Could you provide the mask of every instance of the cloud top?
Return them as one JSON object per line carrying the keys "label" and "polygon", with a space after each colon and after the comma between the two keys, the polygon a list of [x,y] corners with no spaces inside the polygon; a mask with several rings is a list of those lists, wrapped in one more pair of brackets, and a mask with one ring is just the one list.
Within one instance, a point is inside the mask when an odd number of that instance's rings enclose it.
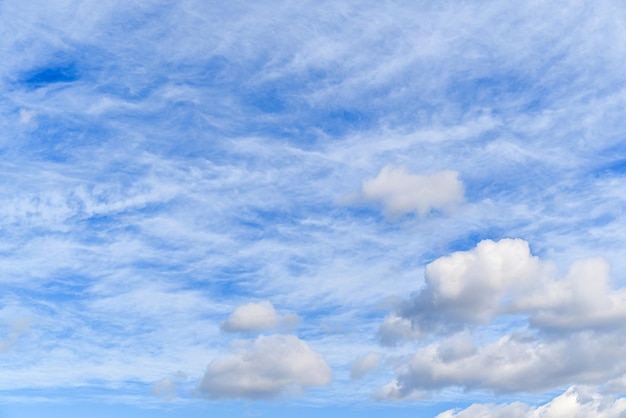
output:
{"label": "cloud top", "polygon": [[282,327],[291,328],[297,325],[300,319],[296,314],[279,315],[270,301],[262,301],[255,303],[248,303],[240,306],[222,323],[221,329],[226,332],[250,332],[274,329],[278,327]]}

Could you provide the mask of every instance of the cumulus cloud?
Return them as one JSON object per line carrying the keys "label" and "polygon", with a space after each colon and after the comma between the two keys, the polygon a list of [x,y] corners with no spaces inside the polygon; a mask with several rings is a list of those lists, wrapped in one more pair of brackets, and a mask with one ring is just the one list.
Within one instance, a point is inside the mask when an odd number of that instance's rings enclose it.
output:
{"label": "cumulus cloud", "polygon": [[199,390],[204,396],[214,399],[229,398],[262,399],[272,398],[289,393],[298,392],[305,388],[330,384],[332,377],[332,371],[321,355],[311,349],[307,343],[292,335],[259,336],[252,344],[240,348],[226,357],[213,360],[209,365],[200,384]]}
{"label": "cumulus cloud", "polygon": [[351,379],[359,379],[363,377],[368,373],[373,371],[379,368],[381,359],[381,355],[374,353],[368,353],[368,354],[355,360],[352,364],[350,373]]}
{"label": "cumulus cloud", "polygon": [[299,323],[300,319],[298,315],[294,314],[279,315],[270,301],[262,301],[257,303],[248,303],[238,307],[222,324],[221,329],[227,332],[248,332],[272,329],[279,327],[288,328],[293,328]]}
{"label": "cumulus cloud", "polygon": [[363,182],[362,189],[362,196],[366,199],[382,203],[386,215],[393,217],[408,213],[415,212],[422,216],[433,210],[451,211],[464,200],[464,188],[457,172],[447,170],[427,175],[420,175],[410,174],[404,166],[396,167],[387,164],[375,178]]}
{"label": "cumulus cloud", "polygon": [[470,325],[488,324],[501,314],[513,314],[526,315],[531,326],[544,331],[598,330],[623,323],[626,318],[626,289],[613,289],[610,285],[611,281],[609,263],[603,258],[582,259],[573,263],[565,277],[559,278],[553,263],[532,255],[527,242],[520,239],[503,239],[497,242],[490,240],[481,241],[473,250],[457,252],[434,261],[425,267],[425,287],[409,299],[399,303],[395,311],[387,317],[380,327],[379,334],[382,344],[392,345],[404,339],[418,338],[435,333],[449,333],[459,331]]}
{"label": "cumulus cloud", "polygon": [[435,418],[473,418],[477,417],[486,418],[585,418],[593,417],[598,418],[622,418],[626,413],[626,398],[616,399],[599,394],[587,387],[570,387],[567,391],[543,405],[534,407],[518,402],[503,405],[491,404],[474,404],[467,408],[459,411],[449,410],[440,414]]}
{"label": "cumulus cloud", "polygon": [[[526,242],[522,240],[503,239],[497,242],[485,240],[469,251],[457,252],[429,263],[425,271],[426,284],[420,293],[398,305],[381,326],[379,332],[383,345],[406,339],[440,335],[445,337],[422,347],[395,367],[396,378],[383,388],[380,397],[387,399],[406,399],[421,396],[424,392],[452,387],[510,393],[553,389],[573,384],[593,384],[610,380],[617,381],[626,374],[626,363],[621,350],[626,341],[623,331],[626,320],[626,289],[612,289],[609,265],[602,257],[574,261],[565,277],[559,277],[553,264],[532,255]],[[497,339],[475,338],[471,333],[494,325],[504,315],[514,315],[519,324]]]}
{"label": "cumulus cloud", "polygon": [[533,326],[546,330],[561,331],[570,331],[582,329],[591,329],[600,330],[623,326],[626,318],[626,289],[611,289],[610,265],[604,258],[579,259],[573,263],[564,279],[547,281],[535,287],[533,291],[519,297],[512,304],[512,309],[518,311],[526,311],[531,313],[530,321]]}
{"label": "cumulus cloud", "polygon": [[394,391],[387,394],[388,399],[412,398],[416,393],[452,387],[460,387],[468,390],[485,389],[500,393],[508,393],[545,390],[561,387],[572,382],[590,384],[605,382],[626,373],[626,360],[621,347],[626,343],[626,338],[618,334],[599,335],[591,333],[579,333],[556,339],[542,339],[527,333],[514,333],[502,337],[491,343],[483,345],[475,345],[473,341],[456,336],[433,343],[421,348],[395,369],[397,377],[393,382]]}

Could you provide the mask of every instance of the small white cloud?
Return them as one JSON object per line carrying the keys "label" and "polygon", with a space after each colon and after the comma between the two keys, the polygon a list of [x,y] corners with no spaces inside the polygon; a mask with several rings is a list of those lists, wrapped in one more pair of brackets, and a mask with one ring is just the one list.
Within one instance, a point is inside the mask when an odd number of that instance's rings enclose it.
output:
{"label": "small white cloud", "polygon": [[552,263],[531,255],[528,242],[518,239],[503,239],[497,242],[487,240],[481,241],[473,250],[458,252],[438,259],[426,266],[425,273],[426,286],[409,300],[398,304],[397,311],[388,317],[380,328],[381,341],[393,344],[404,339],[414,338],[434,332],[448,332],[458,330],[469,324],[486,324],[502,313],[528,314],[530,324],[545,331],[554,331],[610,328],[624,324],[626,320],[626,288],[612,289],[609,263],[603,258],[582,259],[573,262],[566,277],[558,278]]}
{"label": "small white cloud", "polygon": [[297,326],[300,320],[299,316],[295,314],[287,314],[282,316],[277,313],[273,305],[268,301],[263,301],[256,303],[248,303],[238,307],[221,325],[222,330],[228,332],[248,332],[266,330],[280,327],[282,328],[291,329]]}
{"label": "small white cloud", "polygon": [[222,398],[264,399],[272,398],[289,393],[298,392],[307,387],[322,386],[329,384],[332,379],[332,371],[322,356],[311,349],[307,343],[292,335],[259,336],[252,344],[242,348],[226,357],[213,360],[208,366],[199,388],[200,392],[206,397],[215,399]]}
{"label": "small white cloud", "polygon": [[355,360],[352,364],[350,373],[351,379],[359,379],[363,377],[368,373],[378,369],[380,365],[381,357],[379,354],[373,353],[368,353],[368,354]]}
{"label": "small white cloud", "polygon": [[377,177],[364,182],[362,188],[362,195],[365,199],[375,201],[382,204],[386,215],[394,217],[407,213],[415,212],[422,216],[433,210],[440,210],[448,212],[464,201],[464,188],[457,172],[447,170],[428,175],[417,175],[408,173],[405,167],[395,167],[387,164],[380,172]]}

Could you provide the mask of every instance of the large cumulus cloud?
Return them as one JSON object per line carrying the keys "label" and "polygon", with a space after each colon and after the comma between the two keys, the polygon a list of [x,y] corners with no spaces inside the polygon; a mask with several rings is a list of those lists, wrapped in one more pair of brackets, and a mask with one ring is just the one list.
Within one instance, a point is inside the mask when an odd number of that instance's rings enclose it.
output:
{"label": "large cumulus cloud", "polygon": [[382,343],[393,344],[410,338],[430,341],[395,366],[396,377],[378,393],[382,399],[400,399],[413,398],[429,391],[453,387],[469,390],[488,390],[498,393],[531,392],[550,390],[574,384],[597,384],[623,379],[626,374],[626,363],[622,349],[626,342],[623,331],[626,320],[626,289],[613,287],[608,262],[601,257],[574,261],[566,274],[560,276],[553,263],[532,255],[527,242],[517,239],[504,239],[497,242],[485,240],[469,251],[457,252],[429,263],[425,271],[425,286],[420,292],[400,303],[379,328]]}

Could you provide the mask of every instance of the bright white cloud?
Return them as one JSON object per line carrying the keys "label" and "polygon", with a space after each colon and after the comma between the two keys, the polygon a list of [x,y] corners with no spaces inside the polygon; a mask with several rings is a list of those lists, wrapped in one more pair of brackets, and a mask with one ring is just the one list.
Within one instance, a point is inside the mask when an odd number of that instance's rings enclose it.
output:
{"label": "bright white cloud", "polygon": [[480,242],[473,250],[454,253],[450,256],[442,257],[427,265],[425,272],[425,287],[411,299],[400,305],[393,317],[388,317],[381,326],[379,334],[383,343],[394,343],[404,336],[412,338],[426,335],[430,332],[447,332],[461,328],[465,325],[487,323],[497,314],[502,307],[503,299],[512,292],[524,290],[543,276],[542,267],[538,258],[531,255],[528,244],[524,240],[514,239],[504,239],[497,242],[486,240]]}
{"label": "bright white cloud", "polygon": [[287,314],[282,316],[277,313],[272,303],[268,301],[263,301],[256,303],[248,303],[238,307],[222,324],[221,329],[227,332],[246,332],[273,329],[279,327],[291,328],[297,325],[300,319],[296,314]]}
{"label": "bright white cloud", "polygon": [[259,336],[252,344],[241,347],[226,357],[215,359],[209,364],[199,387],[200,392],[205,396],[211,398],[230,398],[265,399],[293,393],[309,387],[328,385],[332,379],[332,371],[322,356],[311,349],[307,343],[292,335]]}
{"label": "bright white cloud", "polygon": [[600,394],[587,387],[570,387],[567,391],[545,404],[535,407],[518,402],[507,404],[474,404],[467,408],[459,411],[449,410],[440,414],[435,418],[567,418],[623,418],[626,414],[626,398],[617,399]]}
{"label": "bright white cloud", "polygon": [[[420,349],[394,369],[398,377],[384,388],[382,397],[389,399],[402,399],[414,397],[426,391],[452,387],[509,392],[548,390],[574,383],[597,383],[620,378],[626,371],[626,365],[620,348],[626,341],[621,330],[626,319],[624,289],[612,289],[608,263],[601,258],[579,260],[573,263],[565,277],[558,278],[553,264],[531,255],[528,245],[524,240],[503,239],[497,242],[484,240],[473,249],[437,259],[425,268],[426,285],[419,294],[399,305],[397,311],[391,314],[380,327],[379,334],[383,337],[390,334],[390,324],[398,323],[395,338],[415,338],[440,333],[448,334],[460,330],[464,331],[434,342]],[[469,330],[487,329],[504,315],[514,315],[530,324],[530,330],[514,326],[496,340],[478,344]]]}
{"label": "bright white cloud", "polygon": [[415,212],[422,216],[433,210],[449,211],[453,209],[464,200],[464,188],[457,172],[448,170],[426,175],[420,175],[410,174],[404,166],[396,167],[388,165],[381,169],[377,177],[363,182],[362,195],[366,199],[381,203],[386,214],[390,216],[398,216],[406,213]]}
{"label": "bright white cloud", "polygon": [[359,379],[363,377],[368,373],[373,371],[379,368],[381,359],[381,355],[374,353],[369,353],[364,356],[357,359],[352,363],[350,371],[350,375],[352,379]]}
{"label": "bright white cloud", "polygon": [[379,334],[384,344],[393,345],[404,338],[411,339],[425,336],[432,332],[453,332],[470,325],[487,324],[502,314],[518,314],[527,316],[531,325],[542,330],[565,330],[598,329],[609,326],[618,326],[626,317],[626,288],[612,289],[609,265],[605,259],[599,258],[578,260],[572,264],[567,275],[558,279],[554,263],[532,256],[527,242],[519,239],[503,239],[497,242],[487,240],[481,241],[473,250],[457,252],[438,259],[427,265],[425,271],[425,287],[409,300],[399,303],[396,312],[392,313],[381,325]]}

